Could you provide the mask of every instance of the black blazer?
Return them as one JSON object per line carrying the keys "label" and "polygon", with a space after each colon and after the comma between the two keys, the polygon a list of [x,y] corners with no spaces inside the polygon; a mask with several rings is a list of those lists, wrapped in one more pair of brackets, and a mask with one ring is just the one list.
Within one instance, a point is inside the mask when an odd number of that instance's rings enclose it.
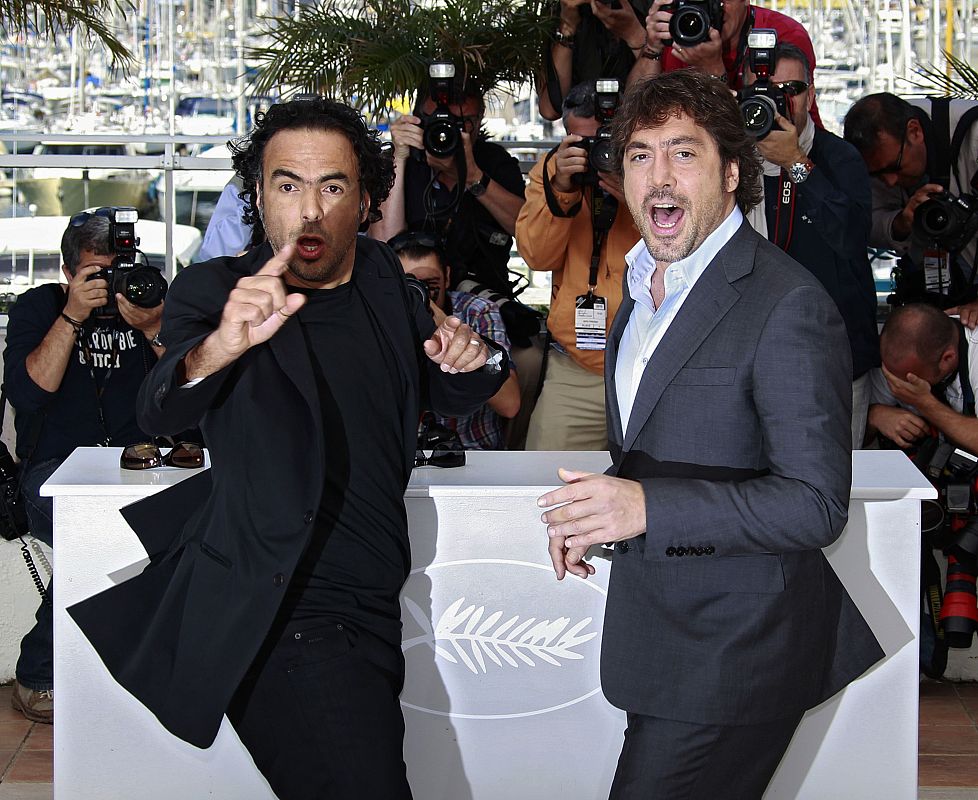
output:
{"label": "black blazer", "polygon": [[[212,744],[230,699],[269,630],[294,569],[309,540],[324,483],[322,421],[312,367],[298,321],[291,320],[269,341],[251,349],[234,363],[189,389],[173,386],[176,367],[187,352],[217,327],[226,298],[239,278],[255,272],[272,254],[268,244],[242,257],[215,259],[182,271],[167,296],[162,335],[168,349],[143,386],[139,399],[140,425],[155,434],[169,434],[199,425],[211,455],[212,469],[123,510],[152,560],[142,574],[68,609],[117,681],[152,711],[169,731],[200,748]],[[353,278],[383,329],[397,358],[400,397],[391,399],[403,408],[404,485],[411,474],[422,393],[428,395],[427,405],[449,415],[467,415],[494,394],[509,372],[447,375],[422,354],[421,343],[434,332],[433,320],[412,292],[409,296],[399,262],[386,245],[359,236]]]}
{"label": "black blazer", "polygon": [[622,429],[616,392],[615,371],[619,346],[634,304],[625,285],[625,297],[611,329],[605,363],[612,474],[639,481],[646,495],[647,533],[617,545],[609,586],[602,646],[602,687],[610,703],[632,712],[701,724],[753,724],[793,716],[831,696],[883,656],[877,641],[820,550],[838,538],[846,522],[851,478],[850,427],[851,365],[844,325],[831,298],[812,275],[744,223],[701,275],[644,370],[626,430]]}

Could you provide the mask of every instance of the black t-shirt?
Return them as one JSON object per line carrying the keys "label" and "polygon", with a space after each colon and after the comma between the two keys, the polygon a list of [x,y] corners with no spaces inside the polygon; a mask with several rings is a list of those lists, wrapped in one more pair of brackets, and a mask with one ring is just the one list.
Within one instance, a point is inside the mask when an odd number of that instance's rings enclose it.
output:
{"label": "black t-shirt", "polygon": [[387,343],[380,324],[362,298],[354,280],[333,289],[306,291],[308,302],[298,313],[316,376],[324,428],[325,482],[312,539],[293,576],[283,610],[295,621],[327,618],[368,630],[396,645],[401,641],[398,596],[409,569],[410,555],[403,495],[405,488],[403,457],[403,410],[394,354]]}
{"label": "black t-shirt", "polygon": [[34,288],[21,295],[9,312],[4,355],[4,382],[8,399],[16,411],[17,455],[24,459],[40,425],[40,437],[31,458],[32,464],[51,458],[65,458],[76,447],[104,444],[122,446],[149,440],[136,423],[136,399],[141,383],[157,359],[144,335],[120,319],[98,320],[93,316],[85,322],[80,347],[73,348],[60,386],[56,392],[46,392],[31,379],[26,370],[26,359],[41,343],[62,311],[65,301],[64,291],[55,283]]}
{"label": "black t-shirt", "polygon": [[[432,171],[427,165],[412,158],[407,161],[405,184],[405,216],[408,229],[437,232],[445,242],[447,262],[452,266],[452,288],[467,277],[506,295],[511,295],[507,275],[507,267],[513,240],[480,201],[465,190],[463,185],[450,190],[432,182]],[[473,146],[473,155],[479,167],[506,190],[520,197],[524,197],[525,185],[518,161],[499,145],[478,139]],[[460,192],[461,196],[456,209],[452,210],[452,205]]]}

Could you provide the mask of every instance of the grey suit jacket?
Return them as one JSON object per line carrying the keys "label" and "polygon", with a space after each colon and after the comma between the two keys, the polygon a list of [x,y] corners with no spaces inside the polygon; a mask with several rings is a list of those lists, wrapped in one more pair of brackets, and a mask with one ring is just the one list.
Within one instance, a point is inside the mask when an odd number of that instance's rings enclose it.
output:
{"label": "grey suit jacket", "polygon": [[839,536],[847,520],[851,475],[851,366],[844,324],[829,296],[812,275],[744,223],[700,277],[647,365],[625,431],[621,427],[614,379],[618,346],[634,304],[627,291],[611,330],[605,362],[612,474],[641,482],[647,505],[647,533],[617,546],[607,604],[602,651],[602,686],[610,702],[632,712],[704,724],[753,724],[794,715],[831,696],[883,656],[877,641],[820,551]]}

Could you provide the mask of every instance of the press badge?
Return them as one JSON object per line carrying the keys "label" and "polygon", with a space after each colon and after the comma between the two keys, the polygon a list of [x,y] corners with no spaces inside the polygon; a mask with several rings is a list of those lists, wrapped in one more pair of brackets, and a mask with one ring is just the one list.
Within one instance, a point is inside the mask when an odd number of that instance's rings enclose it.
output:
{"label": "press badge", "polygon": [[950,265],[947,251],[939,249],[927,249],[923,255],[923,259],[925,286],[926,291],[948,295],[950,288]]}
{"label": "press badge", "polygon": [[604,350],[606,346],[607,299],[590,293],[576,298],[575,320],[576,340],[576,347],[580,350]]}

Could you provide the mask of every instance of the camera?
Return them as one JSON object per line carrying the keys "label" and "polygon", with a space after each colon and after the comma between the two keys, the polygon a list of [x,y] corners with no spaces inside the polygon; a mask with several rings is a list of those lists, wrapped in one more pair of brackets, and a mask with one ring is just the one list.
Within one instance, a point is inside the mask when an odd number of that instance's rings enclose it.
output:
{"label": "camera", "polygon": [[422,121],[424,150],[412,149],[412,155],[421,162],[426,162],[425,152],[439,158],[452,157],[462,146],[461,133],[464,129],[464,120],[449,109],[456,104],[454,85],[456,70],[452,62],[435,62],[429,65],[429,94],[436,107],[430,115],[422,115]]}
{"label": "camera", "polygon": [[137,209],[129,207],[106,207],[96,210],[95,215],[108,217],[110,224],[109,236],[111,249],[116,255],[110,265],[89,276],[87,280],[104,279],[108,285],[108,298],[106,304],[96,309],[93,314],[99,319],[109,319],[117,317],[119,312],[115,296],[119,292],[132,304],[142,308],[153,308],[163,302],[168,285],[159,268],[137,261],[139,239],[135,235],[135,224],[138,219]]}
{"label": "camera", "polygon": [[28,534],[29,525],[20,489],[19,468],[4,443],[0,442],[0,536],[6,540],[11,540]]}
{"label": "camera", "polygon": [[978,231],[978,196],[969,193],[956,197],[945,190],[931,195],[929,199],[919,205],[914,212],[913,228],[918,235],[949,251],[956,252],[965,247]]}
{"label": "camera", "polygon": [[921,441],[912,460],[938,491],[938,500],[923,501],[921,509],[921,532],[929,535],[929,545],[942,549],[948,560],[947,580],[939,615],[939,622],[947,647],[968,648],[978,627],[978,598],[975,591],[975,576],[978,571],[978,506],[976,502],[976,481],[978,477],[978,457],[929,435]]}
{"label": "camera", "polygon": [[615,79],[598,79],[595,83],[596,88],[595,105],[595,117],[600,125],[594,136],[585,137],[573,146],[582,148],[588,154],[588,170],[583,173],[577,173],[572,176],[572,182],[577,185],[598,185],[599,173],[615,172],[614,154],[612,149],[610,124],[619,104],[619,81]]}
{"label": "camera", "polygon": [[430,306],[430,301],[434,299],[430,289],[426,283],[415,276],[410,274],[405,274],[405,280],[408,286],[409,294],[414,293],[420,301],[422,307],[431,311]]}
{"label": "camera", "polygon": [[776,62],[775,49],[777,45],[777,32],[772,29],[755,29],[748,34],[749,61],[750,69],[756,77],[755,82],[738,93],[738,99],[747,134],[758,140],[763,140],[776,126],[776,115],[789,116],[788,102],[785,93],[771,82],[770,76],[775,70]]}
{"label": "camera", "polygon": [[721,29],[723,22],[723,11],[722,0],[675,0],[662,8],[673,12],[668,25],[672,42],[665,42],[670,45],[674,42],[682,47],[690,47],[709,41],[709,28]]}

